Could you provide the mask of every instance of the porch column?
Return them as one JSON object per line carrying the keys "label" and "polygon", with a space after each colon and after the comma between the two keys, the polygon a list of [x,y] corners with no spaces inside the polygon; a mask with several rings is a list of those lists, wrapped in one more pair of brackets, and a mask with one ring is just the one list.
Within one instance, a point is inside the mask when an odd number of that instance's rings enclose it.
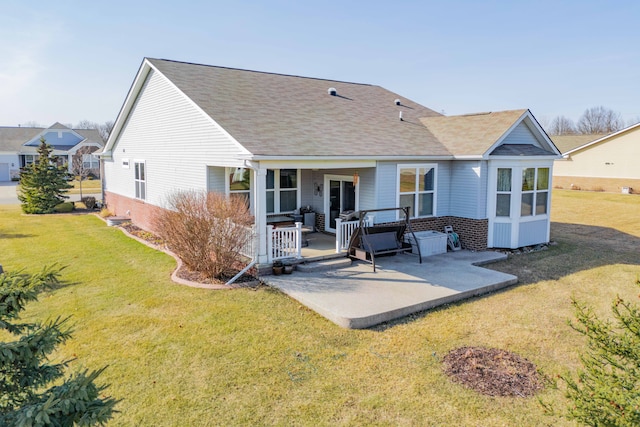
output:
{"label": "porch column", "polygon": [[267,209],[266,200],[266,183],[267,169],[255,169],[255,176],[254,197],[255,213],[256,236],[258,240],[257,245],[257,259],[258,263],[263,264],[268,263],[267,244],[268,233],[267,232],[266,213]]}

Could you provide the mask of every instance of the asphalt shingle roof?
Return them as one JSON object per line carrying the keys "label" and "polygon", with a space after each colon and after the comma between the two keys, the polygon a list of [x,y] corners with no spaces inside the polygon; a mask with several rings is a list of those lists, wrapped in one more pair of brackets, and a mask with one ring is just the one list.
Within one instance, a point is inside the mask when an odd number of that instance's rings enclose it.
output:
{"label": "asphalt shingle roof", "polygon": [[[383,156],[450,155],[450,151],[419,121],[421,117],[441,116],[436,112],[379,86],[243,70],[154,59],[148,61],[155,67],[249,151],[255,155],[330,156]],[[336,88],[336,96],[328,95],[328,88]],[[401,111],[404,120],[398,119]],[[396,99],[401,101],[400,105],[395,104]]]}
{"label": "asphalt shingle roof", "polygon": [[[48,129],[70,129],[57,122],[49,128],[31,127],[0,127],[0,152],[9,152],[16,153],[21,152],[25,153],[30,152],[35,152],[35,148],[22,145],[31,140],[44,131]],[[105,145],[98,131],[94,129],[72,129],[77,133],[90,141]],[[55,149],[68,150],[74,146],[56,146]]]}
{"label": "asphalt shingle roof", "polygon": [[601,138],[605,136],[604,134],[578,134],[576,135],[554,135],[550,137],[560,152],[564,154],[564,153]]}

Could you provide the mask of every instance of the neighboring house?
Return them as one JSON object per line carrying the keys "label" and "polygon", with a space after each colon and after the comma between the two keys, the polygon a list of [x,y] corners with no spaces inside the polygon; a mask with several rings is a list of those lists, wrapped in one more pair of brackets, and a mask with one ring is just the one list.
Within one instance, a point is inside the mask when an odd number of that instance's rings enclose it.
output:
{"label": "neighboring house", "polygon": [[36,161],[38,157],[37,150],[42,137],[52,146],[54,155],[59,156],[61,162],[68,164],[71,172],[73,163],[82,161],[84,168],[97,177],[100,176],[99,158],[92,154],[103,147],[104,143],[97,130],[89,129],[71,129],[59,123],[55,124],[48,128],[22,127],[0,127],[0,182],[19,179],[20,169]]}
{"label": "neighboring house", "polygon": [[[165,206],[168,195],[176,191],[202,190],[245,195],[255,216],[258,262],[267,263],[273,259],[269,247],[268,221],[275,215],[291,214],[306,206],[316,212],[316,227],[333,233],[343,211],[411,206],[414,230],[443,230],[444,225],[452,225],[466,248],[480,251],[489,247],[513,248],[549,242],[552,167],[559,153],[528,109],[447,117],[378,86],[210,66],[156,59],[144,59],[125,101],[103,153],[105,201],[112,214],[127,215],[141,227],[153,230],[152,212]],[[399,221],[397,212],[377,212],[374,223]]]}
{"label": "neighboring house", "polygon": [[552,136],[553,140],[562,153],[563,157],[555,162],[554,169],[554,187],[559,188],[614,192],[636,192],[640,192],[640,165],[638,161],[640,157],[640,123],[607,135],[570,135]]}

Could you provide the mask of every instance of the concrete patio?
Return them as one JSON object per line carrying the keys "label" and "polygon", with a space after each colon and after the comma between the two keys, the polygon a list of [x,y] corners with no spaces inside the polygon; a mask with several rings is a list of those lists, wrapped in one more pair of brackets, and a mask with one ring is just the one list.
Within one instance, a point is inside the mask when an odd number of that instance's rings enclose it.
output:
{"label": "concrete patio", "polygon": [[340,326],[353,329],[362,329],[407,315],[496,290],[516,283],[518,279],[514,276],[480,267],[485,264],[506,259],[506,255],[496,252],[471,252],[465,250],[426,257],[420,265],[416,256],[404,255],[376,258],[377,272],[373,273],[371,264],[358,261],[347,267],[332,270],[309,272],[294,271],[292,275],[268,276],[263,279],[267,284],[281,291]]}

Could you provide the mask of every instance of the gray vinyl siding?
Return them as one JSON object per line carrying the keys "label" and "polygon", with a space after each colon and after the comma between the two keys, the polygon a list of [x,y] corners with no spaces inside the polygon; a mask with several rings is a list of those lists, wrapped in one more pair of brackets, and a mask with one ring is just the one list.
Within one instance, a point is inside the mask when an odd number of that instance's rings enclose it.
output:
{"label": "gray vinyl siding", "polygon": [[535,244],[543,243],[547,241],[547,237],[548,219],[543,219],[545,220],[522,222],[519,227],[518,246],[519,247],[527,246]]}
{"label": "gray vinyl siding", "polygon": [[[147,202],[159,206],[163,206],[167,195],[180,190],[206,190],[210,184],[207,165],[223,166],[234,162],[230,159],[243,151],[220,127],[197,108],[182,94],[178,91],[161,75],[152,71],[147,78],[114,147],[112,164],[105,168],[110,191],[129,197],[134,197],[134,161],[141,160],[146,162],[147,186]],[[122,159],[129,159],[130,165],[128,169],[122,168]]]}
{"label": "gray vinyl siding", "polygon": [[500,248],[511,248],[511,243],[512,223],[495,223],[493,227],[493,236],[494,242],[493,247]]}
{"label": "gray vinyl siding", "polygon": [[300,191],[301,191],[300,198],[300,205],[305,207],[308,206],[315,206],[314,191],[313,171],[308,169],[304,169],[300,171],[301,176]]}
{"label": "gray vinyl siding", "polygon": [[[377,201],[375,208],[378,209],[396,207],[397,201],[397,163],[385,162],[379,162],[377,167],[376,180],[378,185],[376,197]],[[382,212],[376,214],[375,219],[376,222],[387,222],[396,220],[396,213],[392,212]]]}
{"label": "gray vinyl siding", "polygon": [[225,180],[226,176],[224,167],[207,167],[208,176],[207,187],[207,191],[213,192],[224,193],[226,192],[226,185]]}
{"label": "gray vinyl siding", "polygon": [[537,146],[541,146],[540,142],[536,138],[524,121],[521,121],[512,131],[502,142],[504,144],[531,144]]}
{"label": "gray vinyl siding", "polygon": [[376,205],[375,204],[376,172],[375,168],[359,169],[359,206],[360,210],[374,209]]}
{"label": "gray vinyl siding", "polygon": [[448,215],[476,219],[486,218],[486,212],[487,192],[486,194],[487,173],[486,162],[482,161],[459,161],[450,163],[451,167],[450,196]]}

